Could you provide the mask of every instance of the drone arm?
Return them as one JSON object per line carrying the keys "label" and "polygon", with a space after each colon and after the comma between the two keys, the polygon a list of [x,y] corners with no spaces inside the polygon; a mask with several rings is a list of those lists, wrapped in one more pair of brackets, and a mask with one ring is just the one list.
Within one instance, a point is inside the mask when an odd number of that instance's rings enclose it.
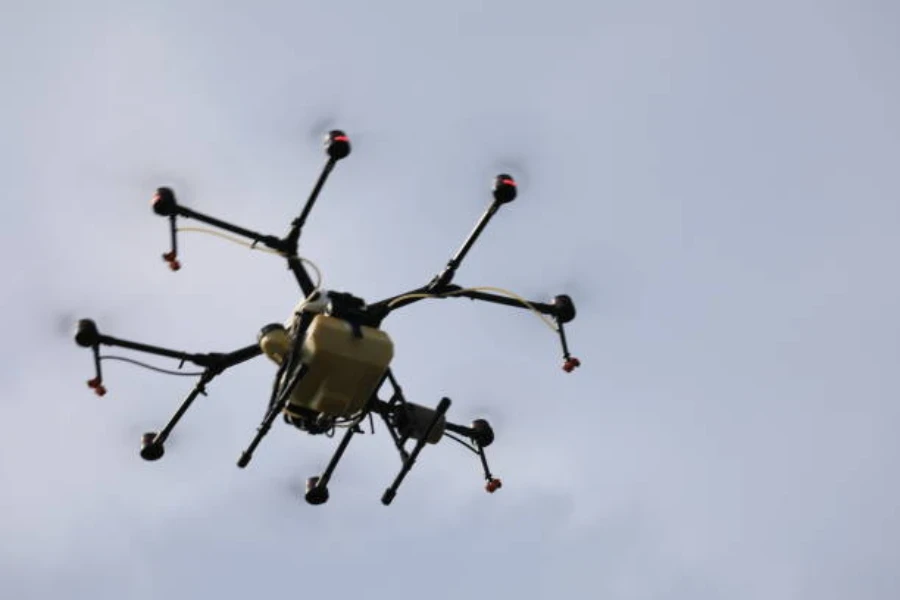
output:
{"label": "drone arm", "polygon": [[291,254],[288,258],[288,266],[294,275],[300,288],[305,297],[309,297],[316,289],[316,285],[303,265],[301,259],[295,254]]}
{"label": "drone arm", "polygon": [[[300,214],[292,223],[288,234],[281,242],[283,246],[283,251],[287,256],[288,266],[293,273],[304,295],[309,296],[317,288],[297,255],[297,248],[301,230],[319,195],[324,184],[340,157],[340,154],[332,151],[330,145],[329,150],[329,157],[317,181]],[[343,139],[346,143],[346,135]]]}
{"label": "drone arm", "polygon": [[79,346],[92,349],[96,371],[95,377],[89,381],[88,385],[101,395],[105,393],[102,383],[99,349],[100,345],[119,347],[179,360],[183,362],[189,362],[219,373],[231,367],[256,357],[262,352],[257,344],[250,345],[229,353],[189,353],[181,351],[118,338],[100,333],[94,321],[89,319],[82,319],[78,321],[74,340]]}
{"label": "drone arm", "polygon": [[[492,493],[503,486],[501,480],[494,477],[489,467],[484,449],[494,441],[494,433],[488,422],[482,418],[473,422],[471,427],[464,426],[448,422],[445,425],[444,436],[450,437],[479,456],[485,480],[485,488],[487,492]],[[460,439],[453,436],[449,432],[455,433],[465,437],[470,441],[471,445]]]}
{"label": "drone arm", "polygon": [[224,354],[216,353],[204,355],[204,356],[212,358],[213,364],[209,366],[218,373],[253,359],[262,354],[261,347],[257,344],[251,344],[237,350]]}
{"label": "drone arm", "polygon": [[286,257],[288,261],[288,266],[295,276],[304,294],[308,296],[315,290],[315,285],[297,255],[297,248],[301,230],[313,207],[329,175],[338,161],[349,155],[350,151],[349,139],[343,131],[332,130],[326,140],[326,148],[328,159],[319,177],[299,216],[292,222],[290,230],[284,238],[259,233],[210,216],[178,204],[171,188],[165,187],[158,188],[152,202],[152,206],[155,213],[169,218],[171,234],[171,250],[162,257],[168,262],[172,270],[178,270],[180,266],[177,257],[176,221],[177,217],[191,218],[246,238],[253,241],[252,247],[260,243]]}
{"label": "drone arm", "polygon": [[[398,296],[395,296],[374,304],[370,308],[375,317],[382,320],[393,310],[417,301],[425,297],[441,297],[451,295],[457,295],[495,303],[531,309],[546,315],[552,315],[563,323],[574,318],[574,309],[569,298],[565,308],[558,305],[524,301],[478,290],[464,289],[451,283],[459,266],[487,225],[502,205],[512,202],[517,197],[517,184],[509,174],[500,174],[495,179],[493,189],[493,201],[484,212],[462,245],[447,263],[443,271],[432,279],[427,285]],[[571,308],[572,314],[568,319],[562,312]]]}
{"label": "drone arm", "polygon": [[445,285],[438,291],[430,291],[427,286],[385,299],[371,305],[369,311],[383,319],[391,312],[399,308],[426,298],[440,298],[463,297],[473,300],[479,300],[502,305],[533,310],[545,315],[551,316],[561,323],[566,323],[574,319],[575,315],[574,305],[570,297],[565,295],[556,296],[553,303],[537,302],[499,294],[487,292],[477,289],[466,288],[456,285]]}
{"label": "drone arm", "polygon": [[100,335],[97,339],[97,344],[102,345],[120,347],[141,352],[162,356],[175,359],[186,362],[191,362],[200,366],[209,366],[208,355],[198,354],[194,354],[127,340],[121,339],[106,335]]}
{"label": "drone arm", "polygon": [[525,309],[532,309],[542,314],[566,321],[572,319],[565,319],[566,315],[559,304],[530,301],[526,303],[519,299],[503,295],[476,290],[471,290],[459,289],[458,293],[452,293],[453,296],[465,297],[474,300],[479,300],[497,304]]}
{"label": "drone arm", "polygon": [[434,293],[429,291],[428,286],[424,286],[396,295],[384,299],[368,306],[368,312],[374,316],[379,323],[392,312],[402,307],[419,301],[425,298],[435,297]]}
{"label": "drone arm", "polygon": [[175,250],[174,246],[175,220],[178,217],[194,219],[210,225],[249,239],[256,243],[262,243],[272,249],[283,252],[285,248],[283,241],[274,236],[262,234],[194,210],[178,203],[172,188],[162,187],[157,189],[152,201],[152,208],[157,215],[168,217],[172,225],[173,239],[173,255]]}
{"label": "drone arm", "polygon": [[351,148],[348,136],[342,130],[331,130],[326,138],[326,151],[328,158],[299,216],[292,222],[290,230],[283,240],[279,242],[282,246],[280,250],[288,256],[288,264],[305,296],[312,294],[316,287],[297,255],[297,248],[301,231],[330,174],[338,162],[349,155]]}
{"label": "drone arm", "polygon": [[471,232],[462,245],[447,263],[443,271],[433,279],[429,285],[429,289],[440,289],[448,285],[452,280],[461,263],[499,208],[500,202],[494,201],[486,210],[482,215]]}
{"label": "drone arm", "polygon": [[510,295],[491,293],[478,288],[465,288],[455,285],[445,285],[439,291],[433,292],[426,287],[422,288],[383,300],[369,306],[368,310],[379,325],[393,310],[425,298],[438,298],[461,297],[507,306],[529,309],[542,316],[546,315],[552,317],[556,324],[547,322],[559,336],[564,361],[562,369],[569,373],[581,364],[579,359],[570,355],[564,327],[565,324],[575,319],[576,311],[573,301],[568,295],[557,295],[551,303],[536,302]]}
{"label": "drone arm", "polygon": [[[177,260],[177,232],[176,221],[177,217],[191,218],[246,238],[253,241],[253,245],[260,243],[286,257],[290,269],[294,274],[304,294],[309,295],[315,290],[315,285],[296,253],[299,228],[318,192],[311,198],[299,219],[295,221],[291,231],[284,240],[271,235],[265,235],[204,214],[178,204],[172,190],[168,188],[158,188],[153,201],[153,208],[156,213],[169,218],[171,234],[171,250],[162,256],[174,271],[181,267]],[[317,191],[324,181],[323,177],[317,186]]]}
{"label": "drone arm", "polygon": [[296,248],[300,235],[302,229],[314,205],[317,200],[328,177],[336,164],[338,159],[330,154],[299,216],[292,222],[291,227],[285,239],[288,245]]}
{"label": "drone arm", "polygon": [[97,339],[97,345],[115,346],[179,360],[185,362],[190,362],[202,367],[216,369],[220,371],[231,367],[257,356],[261,353],[259,346],[255,344],[227,354],[219,353],[189,353],[127,340],[121,339],[106,335],[99,335]]}
{"label": "drone arm", "polygon": [[183,206],[176,206],[177,215],[186,218],[191,218],[249,239],[256,243],[261,243],[270,248],[277,251],[283,251],[284,246],[283,242],[276,237],[271,235],[265,235],[204,214]]}
{"label": "drone arm", "polygon": [[529,301],[524,299],[486,292],[476,289],[458,289],[453,295],[503,305],[529,309],[539,314],[551,316],[555,322],[555,330],[559,337],[563,358],[563,371],[570,372],[581,365],[580,360],[570,354],[564,325],[574,320],[577,311],[570,296],[563,294],[555,296],[553,302],[547,303]]}
{"label": "drone arm", "polygon": [[442,289],[450,284],[461,263],[490,221],[502,205],[511,202],[516,198],[517,193],[516,182],[509,174],[500,174],[495,179],[493,189],[493,201],[484,212],[462,245],[447,263],[443,271],[432,280],[427,287],[432,291]]}

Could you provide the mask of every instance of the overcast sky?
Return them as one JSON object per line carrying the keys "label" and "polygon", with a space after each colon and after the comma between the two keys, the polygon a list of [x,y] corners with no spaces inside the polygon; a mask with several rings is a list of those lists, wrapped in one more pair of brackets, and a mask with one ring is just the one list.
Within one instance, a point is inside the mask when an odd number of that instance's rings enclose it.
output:
{"label": "overcast sky", "polygon": [[[900,597],[898,494],[900,356],[897,277],[900,143],[897,7],[891,2],[413,2],[85,2],[6,2],[0,19],[2,227],[4,344],[0,399],[0,595],[3,599],[345,597],[393,598],[830,599]],[[148,465],[137,456],[140,433],[162,427],[193,381],[106,362],[106,397],[90,394],[91,358],[70,339],[74,319],[91,316],[106,333],[190,351],[228,351],[253,342],[260,326],[286,318],[300,294],[281,260],[207,236],[181,236],[182,271],[171,273],[159,256],[169,248],[166,222],[150,212],[154,188],[170,184],[189,207],[280,236],[298,212],[323,162],[320,134],[336,125],[352,136],[354,153],[336,169],[304,231],[300,252],[323,268],[325,287],[355,292],[371,301],[423,284],[442,268],[490,201],[491,176],[505,170],[520,179],[520,199],[500,212],[457,275],[460,285],[499,285],[541,301],[568,291],[580,312],[567,331],[582,369],[564,374],[556,337],[528,312],[459,300],[421,302],[384,322],[397,347],[394,368],[410,400],[431,406],[447,394],[455,422],[488,415],[498,434],[488,458],[505,487],[488,496],[475,458],[454,444],[427,448],[389,509],[378,500],[400,465],[385,429],[354,439],[331,484],[331,502],[311,508],[301,498],[303,480],[323,469],[337,440],[302,436],[279,421],[246,471],[234,465],[263,415],[275,366],[260,358],[216,380],[175,431],[162,461]]]}

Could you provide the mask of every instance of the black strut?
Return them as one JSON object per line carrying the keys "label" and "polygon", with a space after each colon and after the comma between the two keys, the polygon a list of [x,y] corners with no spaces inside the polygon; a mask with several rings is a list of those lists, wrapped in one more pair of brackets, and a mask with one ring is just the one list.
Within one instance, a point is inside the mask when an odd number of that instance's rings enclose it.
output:
{"label": "black strut", "polygon": [[405,460],[401,470],[390,487],[386,489],[382,497],[382,503],[385,505],[390,505],[396,495],[397,490],[408,473],[413,466],[418,455],[424,447],[432,432],[451,405],[451,400],[445,396],[439,403],[434,416],[424,434],[420,436],[413,450]]}

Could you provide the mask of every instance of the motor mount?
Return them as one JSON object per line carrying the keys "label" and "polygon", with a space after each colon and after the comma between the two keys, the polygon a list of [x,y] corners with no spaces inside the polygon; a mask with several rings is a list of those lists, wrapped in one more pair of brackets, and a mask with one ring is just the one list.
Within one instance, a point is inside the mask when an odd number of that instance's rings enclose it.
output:
{"label": "motor mount", "polygon": [[170,216],[176,213],[177,203],[174,191],[168,187],[158,187],[151,201],[153,210],[157,215],[164,216]]}
{"label": "motor mount", "polygon": [[501,173],[495,177],[492,191],[494,199],[501,204],[506,204],[513,201],[517,196],[517,185],[512,176],[506,173]]}
{"label": "motor mount", "polygon": [[351,149],[349,138],[343,130],[333,130],[328,133],[325,139],[326,150],[329,157],[335,160],[340,160],[347,157],[350,153]]}
{"label": "motor mount", "polygon": [[[421,440],[425,435],[431,423],[438,413],[434,409],[407,401],[399,407],[395,417],[395,424],[400,435],[410,439]],[[441,439],[446,428],[446,419],[442,414],[435,424],[426,442],[432,444],[437,444]]]}
{"label": "motor mount", "polygon": [[576,316],[576,310],[573,302],[570,296],[563,294],[561,294],[554,297],[552,304],[556,309],[556,318],[562,323],[567,323],[572,321]]}
{"label": "motor mount", "polygon": [[90,319],[80,319],[77,324],[76,330],[74,338],[78,345],[84,347],[91,347],[97,345],[100,339],[100,335],[95,322]]}
{"label": "motor mount", "polygon": [[471,428],[472,432],[470,436],[473,441],[474,442],[483,448],[491,445],[495,439],[494,432],[488,421],[484,419],[476,419],[471,424]]}

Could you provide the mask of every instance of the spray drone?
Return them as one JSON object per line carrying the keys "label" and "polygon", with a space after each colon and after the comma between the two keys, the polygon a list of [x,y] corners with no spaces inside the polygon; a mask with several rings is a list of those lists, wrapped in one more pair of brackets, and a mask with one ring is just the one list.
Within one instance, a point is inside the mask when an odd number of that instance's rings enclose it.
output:
{"label": "spray drone", "polygon": [[[452,401],[444,396],[433,409],[407,400],[390,367],[395,352],[392,339],[381,325],[394,310],[426,298],[460,297],[532,310],[557,332],[562,346],[564,372],[570,372],[581,364],[569,352],[563,325],[575,319],[576,310],[569,295],[556,295],[551,303],[533,302],[506,291],[493,288],[464,288],[452,283],[457,269],[498,208],[513,201],[517,195],[516,181],[508,174],[497,175],[493,183],[493,200],[459,250],[429,284],[370,304],[353,294],[323,289],[320,270],[311,262],[296,255],[301,231],[328,177],[338,162],[350,154],[351,144],[344,131],[331,130],[325,138],[327,160],[301,212],[283,238],[264,235],[200,213],[178,203],[171,187],[158,188],[151,202],[154,213],[168,219],[172,248],[162,256],[173,271],[179,270],[177,242],[177,218],[194,219],[219,229],[206,230],[256,248],[284,257],[303,294],[286,322],[266,325],[258,332],[256,343],[229,352],[189,353],[118,338],[101,333],[93,319],[79,319],[74,338],[78,345],[92,350],[96,375],[86,383],[99,396],[106,394],[100,364],[105,358],[132,359],[101,355],[99,346],[115,346],[195,364],[204,370],[190,374],[200,378],[162,431],[142,434],[140,457],[153,462],[164,456],[164,443],[197,397],[205,394],[208,383],[228,369],[264,354],[277,366],[267,410],[251,442],[236,461],[239,468],[247,467],[256,449],[280,414],[284,422],[310,435],[334,436],[338,429],[346,430],[324,472],[306,481],[305,501],[316,506],[329,500],[328,484],[353,435],[364,433],[360,426],[366,418],[373,433],[375,416],[383,421],[401,457],[401,470],[381,497],[382,504],[389,505],[424,447],[448,437],[460,443],[479,456],[488,492],[494,493],[502,483],[490,473],[484,450],[494,441],[494,431],[486,419],[476,419],[467,426],[450,422],[445,418]],[[389,396],[379,397],[379,391],[389,386]],[[307,266],[318,276],[314,282]]]}

